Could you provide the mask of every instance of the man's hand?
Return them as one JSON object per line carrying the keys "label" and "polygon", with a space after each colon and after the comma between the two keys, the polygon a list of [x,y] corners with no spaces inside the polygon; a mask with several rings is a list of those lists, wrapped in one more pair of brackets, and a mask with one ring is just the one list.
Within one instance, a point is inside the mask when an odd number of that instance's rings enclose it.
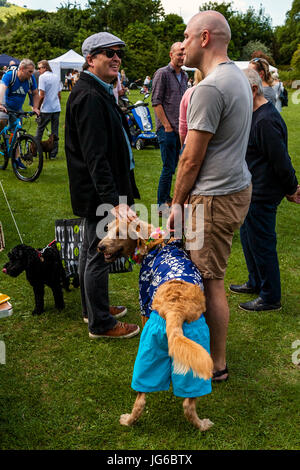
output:
{"label": "man's hand", "polygon": [[291,202],[293,202],[297,204],[300,204],[300,185],[298,185],[296,192],[292,195],[286,195],[286,199]]}
{"label": "man's hand", "polygon": [[137,214],[126,204],[119,204],[118,206],[114,207],[111,211],[112,214],[117,218],[121,220],[126,220],[130,223],[133,220],[137,218]]}
{"label": "man's hand", "polygon": [[182,238],[182,234],[184,233],[184,207],[178,204],[175,204],[171,206],[171,212],[166,225],[167,230],[176,238]]}
{"label": "man's hand", "polygon": [[7,113],[7,109],[6,108],[4,105],[0,105],[0,111]]}
{"label": "man's hand", "polygon": [[34,113],[38,116],[40,116],[40,110],[36,107],[34,106],[32,109]]}

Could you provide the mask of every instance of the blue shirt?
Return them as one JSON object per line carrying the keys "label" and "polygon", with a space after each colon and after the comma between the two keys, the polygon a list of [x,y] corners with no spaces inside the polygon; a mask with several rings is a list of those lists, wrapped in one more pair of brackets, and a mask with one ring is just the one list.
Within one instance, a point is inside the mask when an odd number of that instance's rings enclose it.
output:
{"label": "blue shirt", "polygon": [[199,285],[203,291],[202,277],[199,270],[189,257],[186,252],[182,247],[182,240],[175,240],[162,248],[160,247],[150,252],[144,259],[141,265],[139,280],[140,290],[139,298],[140,304],[141,314],[149,317],[152,310],[152,301],[159,286],[165,282],[173,280],[180,280]]}
{"label": "blue shirt", "polygon": [[5,103],[8,108],[17,111],[21,110],[25,100],[27,94],[30,88],[33,92],[33,90],[37,89],[36,81],[34,76],[31,77],[32,83],[30,87],[30,80],[20,81],[17,75],[14,85],[10,86],[12,78],[13,71],[9,71],[3,75],[1,81],[7,88],[5,96]]}

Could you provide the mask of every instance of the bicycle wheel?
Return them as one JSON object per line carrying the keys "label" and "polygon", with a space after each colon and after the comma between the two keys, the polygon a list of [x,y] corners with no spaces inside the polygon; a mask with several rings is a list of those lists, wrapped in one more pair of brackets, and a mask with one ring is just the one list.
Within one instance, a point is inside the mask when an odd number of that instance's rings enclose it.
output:
{"label": "bicycle wheel", "polygon": [[28,134],[25,134],[18,137],[14,146],[12,154],[12,164],[13,170],[17,178],[23,181],[30,182],[35,181],[39,176],[42,170],[43,164],[43,156],[40,145],[34,137]]}
{"label": "bicycle wheel", "polygon": [[3,134],[1,134],[0,137],[0,168],[1,170],[5,170],[7,167],[9,158],[8,157],[7,149],[6,144],[6,140]]}

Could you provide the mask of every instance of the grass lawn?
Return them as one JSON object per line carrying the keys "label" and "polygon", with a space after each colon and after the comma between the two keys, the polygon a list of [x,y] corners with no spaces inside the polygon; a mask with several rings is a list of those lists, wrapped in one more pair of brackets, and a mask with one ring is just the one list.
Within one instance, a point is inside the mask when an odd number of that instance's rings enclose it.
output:
{"label": "grass lawn", "polygon": [[[112,340],[91,341],[88,337],[87,325],[82,322],[79,288],[65,294],[66,308],[61,314],[54,309],[52,296],[47,288],[45,300],[46,311],[41,317],[32,317],[33,293],[23,274],[15,280],[0,273],[0,291],[11,296],[14,312],[12,317],[0,320],[0,340],[6,344],[6,364],[0,364],[0,449],[122,449],[175,450],[300,449],[299,432],[299,407],[300,403],[299,368],[292,360],[294,342],[300,339],[299,323],[300,301],[300,254],[299,229],[300,207],[283,200],[279,208],[277,223],[278,245],[282,282],[282,311],[271,313],[245,313],[238,308],[238,303],[249,298],[228,293],[231,315],[228,338],[228,363],[230,378],[228,382],[214,386],[212,394],[198,400],[198,415],[203,418],[209,418],[216,424],[208,433],[201,433],[185,421],[182,410],[182,400],[173,396],[172,391],[149,394],[145,412],[139,422],[133,428],[123,428],[118,422],[120,414],[130,411],[135,397],[135,392],[130,388],[133,365],[140,337],[122,341]],[[68,181],[64,151],[64,111],[68,93],[64,92],[62,96],[63,109],[60,123],[60,148],[58,161],[45,161],[41,176],[36,183],[25,183],[16,179],[10,165],[0,177],[25,243],[37,247],[45,247],[54,237],[54,225],[56,219],[73,217],[69,196]],[[141,193],[141,202],[149,206],[156,201],[156,192],[161,166],[159,149],[149,148],[135,153],[137,182]],[[138,267],[134,267],[133,273],[110,276],[110,290],[111,304],[128,306],[128,313],[124,321],[140,323],[138,299]],[[282,113],[289,130],[289,151],[300,181],[300,107],[291,103]],[[234,238],[225,284],[245,282],[247,272],[238,233]],[[0,218],[4,228],[6,248],[0,255],[0,267],[7,261],[7,252],[20,241],[0,189]],[[35,133],[33,119],[31,133]]]}

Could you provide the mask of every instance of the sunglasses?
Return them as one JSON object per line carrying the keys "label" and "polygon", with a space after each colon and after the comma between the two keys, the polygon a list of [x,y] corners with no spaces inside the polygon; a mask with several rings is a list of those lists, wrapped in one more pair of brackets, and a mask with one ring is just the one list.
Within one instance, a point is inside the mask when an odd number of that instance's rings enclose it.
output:
{"label": "sunglasses", "polygon": [[250,61],[253,63],[262,63],[268,65],[269,65],[267,60],[266,60],[262,58],[254,58]]}
{"label": "sunglasses", "polygon": [[125,51],[120,49],[116,50],[107,48],[108,49],[100,49],[94,52],[93,51],[93,55],[100,54],[98,53],[103,53],[105,54],[107,58],[113,58],[115,54],[121,59],[124,57],[125,53]]}

